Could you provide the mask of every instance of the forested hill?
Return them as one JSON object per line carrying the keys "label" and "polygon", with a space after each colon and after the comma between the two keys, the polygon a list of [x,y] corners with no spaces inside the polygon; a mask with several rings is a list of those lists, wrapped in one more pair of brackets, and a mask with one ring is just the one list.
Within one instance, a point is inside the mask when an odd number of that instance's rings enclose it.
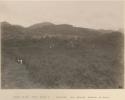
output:
{"label": "forested hill", "polygon": [[109,35],[109,34],[116,35],[117,32],[117,35],[121,35],[122,33],[117,31],[107,30],[98,30],[86,28],[72,26],[72,25],[65,24],[61,24],[57,25],[49,22],[45,22],[32,25],[28,27],[24,27],[19,25],[13,25],[7,22],[3,22],[1,23],[2,35],[2,39],[4,40],[15,39],[19,40],[24,39],[39,39],[47,37],[51,37],[68,38],[96,38],[96,37],[104,35],[104,34]]}

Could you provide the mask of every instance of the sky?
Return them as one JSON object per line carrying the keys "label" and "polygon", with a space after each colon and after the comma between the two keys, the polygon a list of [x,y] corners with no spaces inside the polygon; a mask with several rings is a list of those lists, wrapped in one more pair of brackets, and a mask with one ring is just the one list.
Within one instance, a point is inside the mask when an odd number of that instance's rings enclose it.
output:
{"label": "sky", "polygon": [[80,27],[90,28],[99,29],[111,29],[115,30],[123,28],[123,2],[113,1],[100,1],[102,2],[96,1],[9,1],[0,1],[0,22],[5,21],[7,21],[12,24],[17,24],[22,25],[26,27],[29,26],[33,24],[44,22],[51,22],[57,24],[71,24]]}

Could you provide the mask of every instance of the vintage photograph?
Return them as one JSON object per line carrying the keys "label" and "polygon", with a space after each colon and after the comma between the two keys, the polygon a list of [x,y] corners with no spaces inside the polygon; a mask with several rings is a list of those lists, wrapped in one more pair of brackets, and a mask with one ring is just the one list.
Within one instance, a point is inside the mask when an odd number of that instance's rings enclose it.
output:
{"label": "vintage photograph", "polygon": [[124,28],[123,21],[124,17],[123,8],[123,2],[119,1],[80,1],[10,1],[0,1],[0,8],[1,48],[1,89],[124,89],[124,31],[123,33]]}

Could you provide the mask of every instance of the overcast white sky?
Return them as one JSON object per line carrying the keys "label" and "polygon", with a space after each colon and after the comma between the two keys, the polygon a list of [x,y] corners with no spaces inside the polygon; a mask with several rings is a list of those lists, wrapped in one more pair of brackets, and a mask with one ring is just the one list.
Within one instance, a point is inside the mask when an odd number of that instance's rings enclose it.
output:
{"label": "overcast white sky", "polygon": [[13,24],[19,24],[24,26],[28,26],[33,24],[42,22],[49,21],[56,24],[64,24],[62,23],[68,24],[72,24],[76,26],[80,26],[84,27],[100,29],[116,29],[123,28],[123,2],[113,1],[115,2],[103,1],[99,2],[95,1],[91,2],[91,1],[86,2],[84,1],[62,1],[58,2],[54,1],[10,1],[12,2],[4,1],[5,2],[0,1],[0,21],[7,21]]}

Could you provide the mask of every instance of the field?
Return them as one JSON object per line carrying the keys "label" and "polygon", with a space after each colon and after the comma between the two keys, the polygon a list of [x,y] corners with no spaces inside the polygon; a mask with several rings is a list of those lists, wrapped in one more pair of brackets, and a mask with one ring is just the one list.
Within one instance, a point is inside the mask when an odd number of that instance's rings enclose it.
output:
{"label": "field", "polygon": [[[2,88],[5,89],[15,89],[19,88],[24,89],[28,88],[29,89],[33,88],[37,89],[54,89],[92,89],[90,88],[97,89],[112,89],[123,88],[123,74],[124,76],[123,68],[124,70],[123,63],[123,36],[120,35],[122,34],[117,34],[113,33],[115,34],[105,34],[101,36],[94,38],[89,39],[85,38],[80,38],[76,39],[72,38],[70,39],[66,39],[54,37],[49,37],[38,39],[32,39],[18,40],[14,39],[10,40],[3,40],[2,43]],[[21,59],[22,59],[23,63],[20,63],[16,60]]]}

